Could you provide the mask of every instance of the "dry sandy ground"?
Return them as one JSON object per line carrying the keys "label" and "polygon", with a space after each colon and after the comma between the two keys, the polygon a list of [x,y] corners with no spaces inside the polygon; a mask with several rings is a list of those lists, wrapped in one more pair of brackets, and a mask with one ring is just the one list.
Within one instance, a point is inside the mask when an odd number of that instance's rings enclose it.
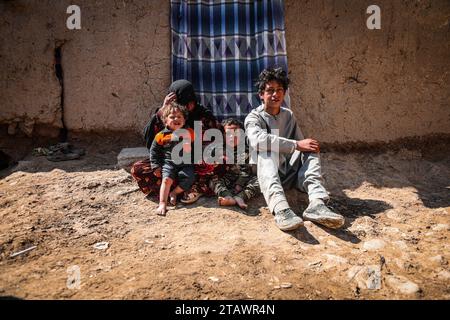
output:
{"label": "dry sandy ground", "polygon": [[[29,156],[15,169],[1,172],[0,190],[0,295],[31,299],[436,299],[450,299],[450,189],[450,156],[445,149],[433,153],[402,149],[398,151],[379,154],[362,154],[322,153],[327,186],[333,197],[331,205],[348,219],[343,231],[332,231],[308,222],[299,230],[289,233],[278,230],[261,196],[251,201],[248,211],[219,208],[213,198],[201,198],[196,204],[169,211],[166,217],[155,216],[156,202],[140,193],[128,172],[114,167],[117,152],[92,148],[82,160],[53,163],[42,157]],[[305,196],[294,190],[287,193],[296,212],[300,214],[307,204]],[[11,254],[36,245],[34,250],[13,258]],[[94,243],[107,241],[109,245],[105,250],[94,249]],[[80,282],[73,281],[74,272],[79,269]]]}

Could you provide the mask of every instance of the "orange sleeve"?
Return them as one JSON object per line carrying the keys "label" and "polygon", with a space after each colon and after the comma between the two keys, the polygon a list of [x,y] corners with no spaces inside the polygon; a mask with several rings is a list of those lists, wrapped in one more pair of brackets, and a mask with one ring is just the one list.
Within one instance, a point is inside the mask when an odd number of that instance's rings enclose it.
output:
{"label": "orange sleeve", "polygon": [[159,132],[155,137],[155,139],[158,145],[163,145],[164,143],[163,138],[164,140],[164,134],[161,132]]}

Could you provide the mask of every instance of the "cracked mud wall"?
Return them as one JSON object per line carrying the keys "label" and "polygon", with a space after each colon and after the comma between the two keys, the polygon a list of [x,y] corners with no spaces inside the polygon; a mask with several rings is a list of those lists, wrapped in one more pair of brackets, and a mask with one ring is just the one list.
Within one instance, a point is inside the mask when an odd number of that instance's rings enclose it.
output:
{"label": "cracked mud wall", "polygon": [[[61,87],[54,69],[54,49],[61,45],[61,62],[64,75],[64,121],[69,131],[130,131],[141,132],[152,109],[161,104],[170,83],[170,42],[169,1],[158,1],[136,0],[96,1],[80,0],[74,1],[0,0],[0,34],[1,76],[0,93],[2,97],[0,113],[0,124],[8,124],[12,132],[12,123],[27,123],[29,135],[37,133],[35,129],[62,128],[61,107]],[[77,4],[81,9],[81,30],[69,30],[66,26],[67,15],[66,10],[70,4]]]}
{"label": "cracked mud wall", "polygon": [[35,127],[43,129],[49,124],[56,128],[62,127],[60,109],[60,86],[54,72],[54,36],[47,11],[49,7],[40,6],[23,1],[0,1],[0,123],[8,125],[9,134],[14,134],[20,130],[30,136],[34,133]]}
{"label": "cracked mud wall", "polygon": [[[366,25],[366,9],[372,2],[354,0],[336,1],[285,0],[287,49],[291,80],[291,97],[292,105],[306,135],[315,137],[324,142],[384,141],[413,136],[424,136],[435,133],[450,133],[450,31],[450,3],[444,0],[412,1],[375,1],[381,8],[381,30],[367,30]],[[0,0],[0,124],[9,125],[11,133],[20,129],[30,134],[52,134],[61,127],[63,118],[69,131],[123,131],[140,133],[152,109],[161,104],[170,81],[170,44],[169,1],[163,0],[68,1]],[[64,118],[61,113],[61,87],[54,69],[55,49],[61,45],[62,65],[64,76]],[[66,29],[67,7],[76,3],[81,9],[81,30]]]}
{"label": "cracked mud wall", "polygon": [[[290,75],[293,82],[291,89],[292,106],[301,124],[305,135],[317,137],[320,141],[333,142],[350,142],[358,141],[369,142],[394,140],[400,138],[450,132],[450,2],[443,0],[389,0],[364,1],[356,0],[334,1],[307,1],[285,0],[286,34]],[[369,30],[366,26],[366,8],[373,3],[381,8],[381,30]]]}
{"label": "cracked mud wall", "polygon": [[150,115],[151,110],[161,105],[170,84],[170,34],[169,1],[124,1],[78,1],[82,11],[82,30],[71,32],[73,39],[65,44],[64,65],[66,93],[67,122],[72,130],[84,130],[100,131],[104,130],[141,132]]}

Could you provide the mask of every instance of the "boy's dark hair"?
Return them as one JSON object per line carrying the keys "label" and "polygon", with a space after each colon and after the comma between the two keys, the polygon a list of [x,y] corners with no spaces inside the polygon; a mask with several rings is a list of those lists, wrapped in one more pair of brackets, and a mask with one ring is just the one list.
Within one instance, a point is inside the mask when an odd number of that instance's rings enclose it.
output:
{"label": "boy's dark hair", "polygon": [[271,68],[263,70],[260,74],[256,83],[256,87],[258,88],[258,93],[260,94],[264,92],[266,84],[271,81],[276,81],[283,86],[285,92],[288,88],[290,80],[289,79],[286,72],[280,67],[278,68]]}
{"label": "boy's dark hair", "polygon": [[224,119],[221,123],[222,128],[224,128],[226,126],[235,125],[239,127],[241,129],[245,128],[244,127],[243,123],[235,118],[227,118],[229,119]]}
{"label": "boy's dark hair", "polygon": [[165,122],[166,119],[169,115],[171,113],[174,111],[180,111],[183,115],[186,120],[188,116],[188,111],[185,106],[182,105],[176,102],[172,101],[169,105],[163,108],[162,113],[162,120]]}

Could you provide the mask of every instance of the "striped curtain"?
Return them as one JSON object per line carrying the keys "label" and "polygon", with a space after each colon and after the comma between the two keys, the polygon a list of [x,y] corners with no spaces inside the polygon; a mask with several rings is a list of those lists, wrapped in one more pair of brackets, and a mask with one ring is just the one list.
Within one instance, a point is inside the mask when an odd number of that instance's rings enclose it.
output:
{"label": "striped curtain", "polygon": [[[261,103],[254,84],[259,74],[264,68],[277,66],[283,68],[287,73],[287,59],[284,20],[284,8],[282,0],[213,0],[209,1],[179,0],[171,0],[172,70],[172,80],[186,79],[192,82],[202,105],[211,109],[219,120],[229,117],[235,117],[241,120],[253,109]],[[289,96],[285,100],[285,106],[289,107]]]}

